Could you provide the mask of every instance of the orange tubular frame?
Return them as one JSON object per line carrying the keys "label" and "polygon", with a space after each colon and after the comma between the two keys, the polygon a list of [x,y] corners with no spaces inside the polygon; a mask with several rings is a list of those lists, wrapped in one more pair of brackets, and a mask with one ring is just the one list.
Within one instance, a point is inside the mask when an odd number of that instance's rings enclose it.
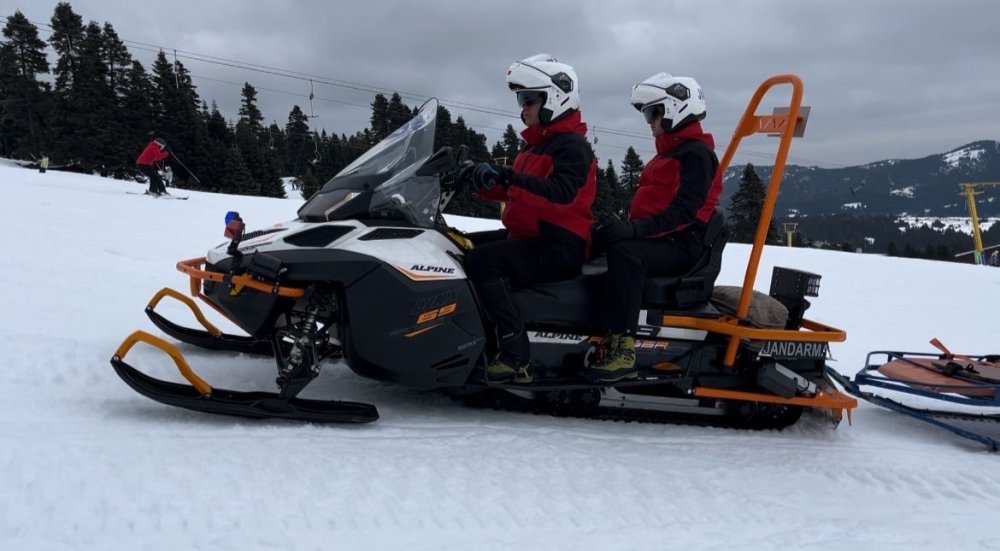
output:
{"label": "orange tubular frame", "polygon": [[225,282],[230,283],[238,290],[248,287],[257,291],[269,294],[276,294],[283,297],[296,298],[304,296],[305,292],[302,288],[284,287],[277,284],[268,284],[246,275],[239,276],[235,275],[231,276],[223,273],[203,270],[206,260],[205,256],[197,258],[179,261],[176,266],[179,271],[186,274],[190,277],[191,296],[201,296],[201,281]]}
{"label": "orange tubular frame", "polygon": [[123,360],[125,356],[134,345],[139,342],[144,342],[163,351],[171,357],[184,378],[202,395],[210,395],[213,389],[211,385],[195,374],[178,349],[164,340],[146,332],[139,330],[128,336],[115,352],[114,359]]}
{"label": "orange tubular frame", "polygon": [[[771,77],[761,84],[755,92],[734,132],[718,168],[723,175],[731,162],[743,138],[757,133],[780,134],[780,142],[746,271],[739,302],[735,316],[709,319],[680,316],[665,316],[662,323],[667,326],[707,330],[730,336],[722,364],[728,367],[734,366],[740,339],[824,342],[840,342],[846,339],[845,331],[804,319],[802,325],[807,331],[757,329],[741,324],[748,313],[761,255],[777,199],[785,165],[799,116],[804,85],[798,76],[789,74]],[[789,83],[792,87],[792,97],[786,113],[767,115],[755,115],[761,101],[772,86]]]}

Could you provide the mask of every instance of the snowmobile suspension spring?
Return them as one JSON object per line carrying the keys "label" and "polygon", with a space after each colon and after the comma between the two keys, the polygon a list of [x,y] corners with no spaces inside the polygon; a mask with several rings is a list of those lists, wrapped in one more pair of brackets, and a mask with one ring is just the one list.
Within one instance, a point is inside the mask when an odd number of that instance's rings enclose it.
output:
{"label": "snowmobile suspension spring", "polygon": [[[295,369],[303,359],[304,352],[305,348],[313,346],[312,335],[316,332],[317,326],[317,320],[320,310],[320,308],[311,302],[305,318],[298,331],[289,354],[287,365],[284,371],[289,372]],[[314,372],[318,372],[318,365],[314,365],[310,367]]]}

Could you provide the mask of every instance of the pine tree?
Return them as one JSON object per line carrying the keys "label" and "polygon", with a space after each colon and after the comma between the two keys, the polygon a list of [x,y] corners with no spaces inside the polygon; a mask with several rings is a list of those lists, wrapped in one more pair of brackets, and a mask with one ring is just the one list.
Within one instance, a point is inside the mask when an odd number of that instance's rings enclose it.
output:
{"label": "pine tree", "polygon": [[84,35],[84,29],[82,17],[74,12],[70,4],[65,2],[59,2],[49,23],[53,31],[48,40],[50,44],[56,52],[58,57],[55,72],[55,91],[60,92],[67,90],[71,87],[79,57],[79,47]]}
{"label": "pine tree", "polygon": [[624,190],[620,184],[620,179],[617,173],[613,162],[609,159],[604,171],[606,180],[611,190],[610,196],[612,200],[611,207],[613,217],[627,220],[631,197],[627,196]]}
{"label": "pine tree", "polygon": [[52,139],[52,160],[58,164],[66,164],[79,161],[80,141],[73,139],[81,122],[81,112],[83,108],[75,97],[74,86],[79,69],[81,49],[85,37],[82,17],[75,13],[69,3],[60,2],[55,9],[49,24],[53,31],[47,40],[58,55],[54,72],[53,104],[48,121],[48,130]]}
{"label": "pine tree", "polygon": [[616,190],[617,186],[617,182],[611,183],[607,178],[607,171],[599,167],[597,170],[596,180],[597,188],[595,198],[591,209],[594,217],[595,223],[598,223],[617,218],[617,195]]}
{"label": "pine tree", "polygon": [[633,196],[638,186],[639,178],[644,167],[643,162],[634,148],[630,146],[627,150],[621,166],[622,172],[619,179],[622,188],[625,194],[629,197]]}
{"label": "pine tree", "polygon": [[256,194],[259,188],[253,181],[250,173],[243,161],[242,157],[235,145],[227,150],[221,188],[224,192],[230,194],[235,194],[252,195]]}
{"label": "pine tree", "polygon": [[380,140],[389,135],[392,131],[389,127],[388,109],[389,103],[387,99],[384,95],[379,93],[375,95],[373,102],[371,103],[372,113],[370,119],[370,127],[372,132],[376,139]]}
{"label": "pine tree", "polygon": [[[287,136],[285,143],[285,157],[288,174],[299,177],[303,176],[309,163],[317,157],[316,153],[317,147],[308,124],[308,118],[298,105],[294,105],[288,116],[288,121],[285,126],[285,132]],[[375,117],[373,113],[373,122]]]}
{"label": "pine tree", "polygon": [[[754,169],[752,164],[747,164],[742,174],[739,187],[730,200],[728,211],[728,223],[731,235],[729,239],[733,242],[752,243],[755,237],[766,195],[766,191],[761,180]],[[772,221],[769,225],[765,243],[777,243],[780,239]]]}
{"label": "pine tree", "polygon": [[49,72],[49,66],[44,52],[45,44],[38,36],[37,29],[19,10],[9,17],[3,31],[4,40],[0,44],[0,115],[0,155],[18,158],[27,158],[33,155],[42,156],[45,138],[44,123],[49,103],[48,85],[38,81],[37,76]]}
{"label": "pine tree", "polygon": [[508,166],[512,165],[518,153],[525,145],[519,134],[516,131],[511,124],[508,124],[501,138],[504,149],[504,155],[507,159],[506,163]]}
{"label": "pine tree", "polygon": [[245,166],[249,172],[255,187],[254,195],[272,192],[274,185],[274,181],[279,175],[275,174],[262,149],[262,125],[263,117],[256,103],[257,93],[255,88],[249,83],[245,83],[241,93],[241,106],[239,110],[239,117],[236,125],[235,140]]}
{"label": "pine tree", "polygon": [[[153,131],[153,108],[150,102],[153,88],[152,82],[141,63],[137,60],[133,60],[122,84],[121,113],[120,117],[125,134],[123,138],[128,155],[133,161],[148,141],[148,134]],[[134,168],[129,164],[130,171],[135,174]]]}
{"label": "pine tree", "polygon": [[[397,93],[393,93],[389,100],[386,115],[389,132],[390,134],[399,128],[413,117],[414,112],[403,103],[401,96]],[[377,138],[376,142],[380,140],[382,138]]]}
{"label": "pine tree", "polygon": [[496,141],[490,151],[490,157],[493,162],[508,162],[505,149],[503,143],[500,141]]}

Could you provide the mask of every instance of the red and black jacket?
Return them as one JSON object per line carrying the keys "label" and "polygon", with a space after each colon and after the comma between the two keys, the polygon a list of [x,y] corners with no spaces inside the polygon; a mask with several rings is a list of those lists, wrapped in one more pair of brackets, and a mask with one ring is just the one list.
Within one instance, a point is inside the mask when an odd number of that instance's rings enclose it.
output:
{"label": "red and black jacket", "polygon": [[516,157],[512,171],[504,171],[500,176],[499,185],[479,193],[482,198],[507,202],[502,214],[502,219],[511,239],[539,236],[564,237],[568,233],[580,238],[589,246],[590,240],[590,229],[593,219],[591,208],[596,192],[596,158],[586,138],[587,127],[578,111],[549,125],[532,125],[520,133],[528,145]]}
{"label": "red and black jacket", "polygon": [[164,142],[158,139],[154,139],[148,143],[136,161],[136,165],[151,165],[157,162],[165,159],[169,156],[168,152],[164,150]]}
{"label": "red and black jacket", "polygon": [[657,155],[646,164],[641,174],[636,192],[632,200],[629,216],[635,229],[637,238],[649,238],[679,232],[693,225],[701,225],[708,222],[718,203],[718,197],[722,188],[722,175],[718,168],[719,163],[714,151],[714,140],[711,134],[705,133],[697,121],[675,132],[659,135],[655,142]]}

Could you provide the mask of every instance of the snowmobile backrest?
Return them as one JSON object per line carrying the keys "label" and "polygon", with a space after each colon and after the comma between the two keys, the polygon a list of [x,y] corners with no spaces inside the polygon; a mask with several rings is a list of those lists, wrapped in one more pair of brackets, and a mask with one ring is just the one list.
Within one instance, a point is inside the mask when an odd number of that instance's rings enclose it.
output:
{"label": "snowmobile backrest", "polygon": [[722,256],[729,234],[723,213],[716,209],[705,228],[702,241],[705,246],[705,251],[695,264],[682,276],[659,276],[646,278],[643,291],[643,303],[649,306],[661,308],[688,308],[708,301],[712,296],[715,281],[721,269]]}

